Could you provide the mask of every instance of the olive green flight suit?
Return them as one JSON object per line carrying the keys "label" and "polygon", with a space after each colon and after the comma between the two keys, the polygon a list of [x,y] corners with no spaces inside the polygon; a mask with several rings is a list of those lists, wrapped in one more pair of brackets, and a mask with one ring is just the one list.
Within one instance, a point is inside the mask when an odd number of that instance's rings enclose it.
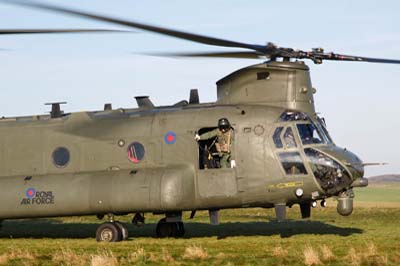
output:
{"label": "olive green flight suit", "polygon": [[217,128],[213,130],[200,135],[200,140],[204,140],[213,138],[217,137],[217,139],[215,145],[220,157],[220,162],[221,168],[230,168],[230,162],[231,160],[235,160],[234,157],[235,153],[234,152],[234,131],[235,130],[231,129],[224,133],[220,130]]}

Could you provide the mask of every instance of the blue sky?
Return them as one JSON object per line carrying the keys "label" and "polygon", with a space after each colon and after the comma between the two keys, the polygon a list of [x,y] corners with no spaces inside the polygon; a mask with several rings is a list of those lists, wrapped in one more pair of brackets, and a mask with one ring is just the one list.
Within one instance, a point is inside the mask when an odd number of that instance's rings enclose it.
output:
{"label": "blue sky", "polygon": [[[135,33],[0,36],[0,42],[1,104],[0,115],[9,116],[45,113],[49,108],[42,103],[54,101],[68,101],[64,109],[69,112],[102,109],[104,102],[112,102],[114,107],[135,107],[134,95],[149,95],[156,105],[172,104],[188,97],[190,88],[199,88],[201,102],[210,102],[216,99],[215,81],[239,68],[260,62],[256,60],[214,59],[178,59],[146,56],[142,53],[185,51],[215,51],[220,49],[136,30]],[[189,1],[74,0],[64,1],[52,1],[47,2],[104,14],[221,38],[251,43],[263,44],[270,41],[282,46],[306,50],[316,47],[324,47],[326,51],[365,56],[400,59],[400,17],[398,13],[400,2],[396,1],[251,1],[219,1],[215,0]],[[311,69],[313,86],[317,89],[316,108],[326,119],[330,131],[336,143],[353,151],[366,162],[388,162],[387,166],[367,168],[366,176],[390,173],[400,173],[399,155],[400,151],[400,102],[400,65],[326,62],[320,66],[307,61]],[[0,4],[0,28],[12,28],[87,27],[130,30],[115,25],[40,11]]]}

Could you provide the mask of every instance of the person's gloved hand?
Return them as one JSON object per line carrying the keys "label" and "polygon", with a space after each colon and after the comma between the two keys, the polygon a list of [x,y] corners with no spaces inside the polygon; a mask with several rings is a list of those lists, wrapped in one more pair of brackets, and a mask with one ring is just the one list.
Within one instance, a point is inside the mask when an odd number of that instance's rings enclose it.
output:
{"label": "person's gloved hand", "polygon": [[235,168],[236,167],[236,163],[235,160],[231,160],[230,162],[231,168]]}
{"label": "person's gloved hand", "polygon": [[200,140],[200,136],[196,133],[194,138],[197,142],[198,141]]}

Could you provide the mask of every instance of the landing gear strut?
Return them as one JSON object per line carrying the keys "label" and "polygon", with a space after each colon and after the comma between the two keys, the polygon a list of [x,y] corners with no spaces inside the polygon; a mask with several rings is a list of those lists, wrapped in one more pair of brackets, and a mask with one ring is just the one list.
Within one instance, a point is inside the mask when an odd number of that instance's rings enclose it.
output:
{"label": "landing gear strut", "polygon": [[179,221],[167,221],[167,218],[162,218],[158,223],[156,229],[156,231],[157,237],[161,238],[172,237],[183,237],[185,233],[185,231],[183,222]]}
{"label": "landing gear strut", "polygon": [[145,222],[144,214],[136,213],[133,218],[132,221],[132,223],[138,227],[144,226]]}
{"label": "landing gear strut", "polygon": [[96,233],[96,240],[99,242],[117,242],[128,239],[128,230],[125,224],[117,221],[114,221],[114,216],[111,214],[108,215],[109,221],[102,224],[97,228]]}

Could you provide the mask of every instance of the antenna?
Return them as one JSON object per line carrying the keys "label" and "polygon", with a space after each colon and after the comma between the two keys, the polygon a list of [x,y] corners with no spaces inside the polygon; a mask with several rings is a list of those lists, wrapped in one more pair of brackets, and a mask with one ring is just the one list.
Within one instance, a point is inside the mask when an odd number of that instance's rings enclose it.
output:
{"label": "antenna", "polygon": [[189,104],[199,104],[199,98],[198,89],[191,89],[190,92]]}
{"label": "antenna", "polygon": [[149,98],[149,96],[136,96],[135,98],[137,102],[138,107],[141,108],[153,109],[154,107],[154,105]]}
{"label": "antenna", "polygon": [[61,110],[60,105],[63,104],[67,104],[67,102],[55,102],[51,103],[45,103],[45,105],[49,105],[53,106],[51,108],[50,114],[51,118],[58,118],[63,116],[64,112]]}

